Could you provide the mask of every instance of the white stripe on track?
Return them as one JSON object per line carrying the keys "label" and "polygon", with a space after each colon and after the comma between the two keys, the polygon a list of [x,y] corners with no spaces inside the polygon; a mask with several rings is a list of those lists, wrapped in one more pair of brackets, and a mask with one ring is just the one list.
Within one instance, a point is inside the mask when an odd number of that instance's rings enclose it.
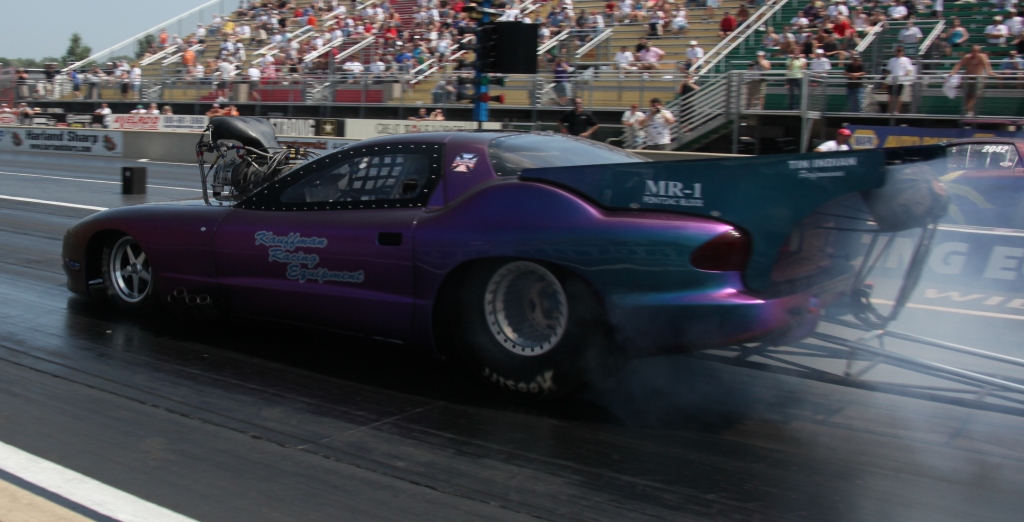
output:
{"label": "white stripe on track", "polygon": [[91,510],[123,522],[195,522],[195,520],[149,502],[9,445],[0,441],[0,468],[9,473]]}
{"label": "white stripe on track", "polygon": [[100,211],[108,209],[105,207],[101,207],[82,205],[60,202],[42,200],[0,195],[0,199],[34,203],[75,208]]}
{"label": "white stripe on track", "polygon": [[[960,309],[908,303],[906,306],[909,308],[914,308],[928,310],[948,312],[969,315],[997,318],[1024,320],[1024,316],[972,310],[964,309]],[[880,299],[872,299],[873,302],[888,305],[894,304],[894,302]]]}
{"label": "white stripe on track", "polygon": [[[79,178],[44,175],[14,172],[0,171],[0,174],[7,175],[29,177],[34,177],[52,179],[108,184],[121,184],[121,182],[113,181],[95,180]],[[147,185],[147,187],[168,189],[201,192],[201,189],[184,188],[167,186],[151,185]]]}

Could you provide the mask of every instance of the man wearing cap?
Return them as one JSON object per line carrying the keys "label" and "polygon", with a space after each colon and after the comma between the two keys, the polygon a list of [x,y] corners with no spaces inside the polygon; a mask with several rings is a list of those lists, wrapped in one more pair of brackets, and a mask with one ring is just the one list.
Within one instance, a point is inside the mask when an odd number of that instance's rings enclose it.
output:
{"label": "man wearing cap", "polygon": [[146,114],[146,111],[147,112],[142,104],[138,104],[136,108],[130,111],[130,114]]}
{"label": "man wearing cap", "polygon": [[206,116],[211,118],[224,115],[224,112],[221,107],[219,103],[213,103],[211,109],[206,112]]}
{"label": "man wearing cap", "polygon": [[995,16],[993,24],[986,27],[985,34],[988,44],[993,45],[1005,46],[1009,31],[1008,27],[1003,22],[1003,16]]}
{"label": "man wearing cap", "polygon": [[813,152],[824,152],[845,151],[852,150],[852,148],[848,142],[852,134],[850,130],[845,128],[841,128],[837,131],[836,138],[837,139],[824,142],[814,149]]}
{"label": "man wearing cap", "polygon": [[704,50],[698,46],[698,42],[695,40],[691,40],[689,43],[689,47],[686,52],[687,63],[692,66],[704,56]]}

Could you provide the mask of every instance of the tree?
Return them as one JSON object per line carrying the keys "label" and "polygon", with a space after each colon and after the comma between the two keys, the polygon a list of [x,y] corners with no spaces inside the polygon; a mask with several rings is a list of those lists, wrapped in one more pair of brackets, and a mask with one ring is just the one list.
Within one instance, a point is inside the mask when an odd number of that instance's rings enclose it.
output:
{"label": "tree", "polygon": [[152,45],[156,42],[156,38],[151,34],[147,34],[142,38],[138,40],[137,44],[138,46],[136,54],[136,58],[141,59],[146,53],[151,45]]}
{"label": "tree", "polygon": [[91,47],[84,45],[80,34],[76,32],[72,34],[69,40],[69,46],[65,54],[62,58],[65,65],[79,62],[89,57],[92,53]]}

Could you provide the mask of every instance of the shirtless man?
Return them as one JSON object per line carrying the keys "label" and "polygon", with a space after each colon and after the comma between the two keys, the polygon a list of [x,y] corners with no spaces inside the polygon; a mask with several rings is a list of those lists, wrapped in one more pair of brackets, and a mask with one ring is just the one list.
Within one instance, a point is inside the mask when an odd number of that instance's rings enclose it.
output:
{"label": "shirtless man", "polygon": [[970,52],[966,53],[950,72],[951,76],[957,74],[962,67],[968,77],[964,79],[966,116],[970,117],[974,116],[974,108],[976,100],[983,87],[983,75],[994,76],[988,56],[981,51],[981,45],[974,44]]}

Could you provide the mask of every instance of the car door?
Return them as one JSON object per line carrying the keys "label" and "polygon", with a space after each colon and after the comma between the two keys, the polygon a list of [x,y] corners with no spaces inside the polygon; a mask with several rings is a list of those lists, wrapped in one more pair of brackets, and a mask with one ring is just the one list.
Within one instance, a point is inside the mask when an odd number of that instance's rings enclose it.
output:
{"label": "car door", "polygon": [[232,312],[331,326],[346,331],[406,341],[411,327],[413,286],[412,235],[416,222],[441,174],[441,145],[432,144],[407,144],[384,147],[346,149],[313,161],[237,205],[218,229],[216,239],[218,282]]}
{"label": "car door", "polygon": [[947,150],[948,172],[942,177],[951,195],[951,208],[945,223],[998,228],[1024,229],[1024,200],[1021,196],[1024,192],[1024,168],[1016,144],[1008,142],[983,142],[951,145]]}

